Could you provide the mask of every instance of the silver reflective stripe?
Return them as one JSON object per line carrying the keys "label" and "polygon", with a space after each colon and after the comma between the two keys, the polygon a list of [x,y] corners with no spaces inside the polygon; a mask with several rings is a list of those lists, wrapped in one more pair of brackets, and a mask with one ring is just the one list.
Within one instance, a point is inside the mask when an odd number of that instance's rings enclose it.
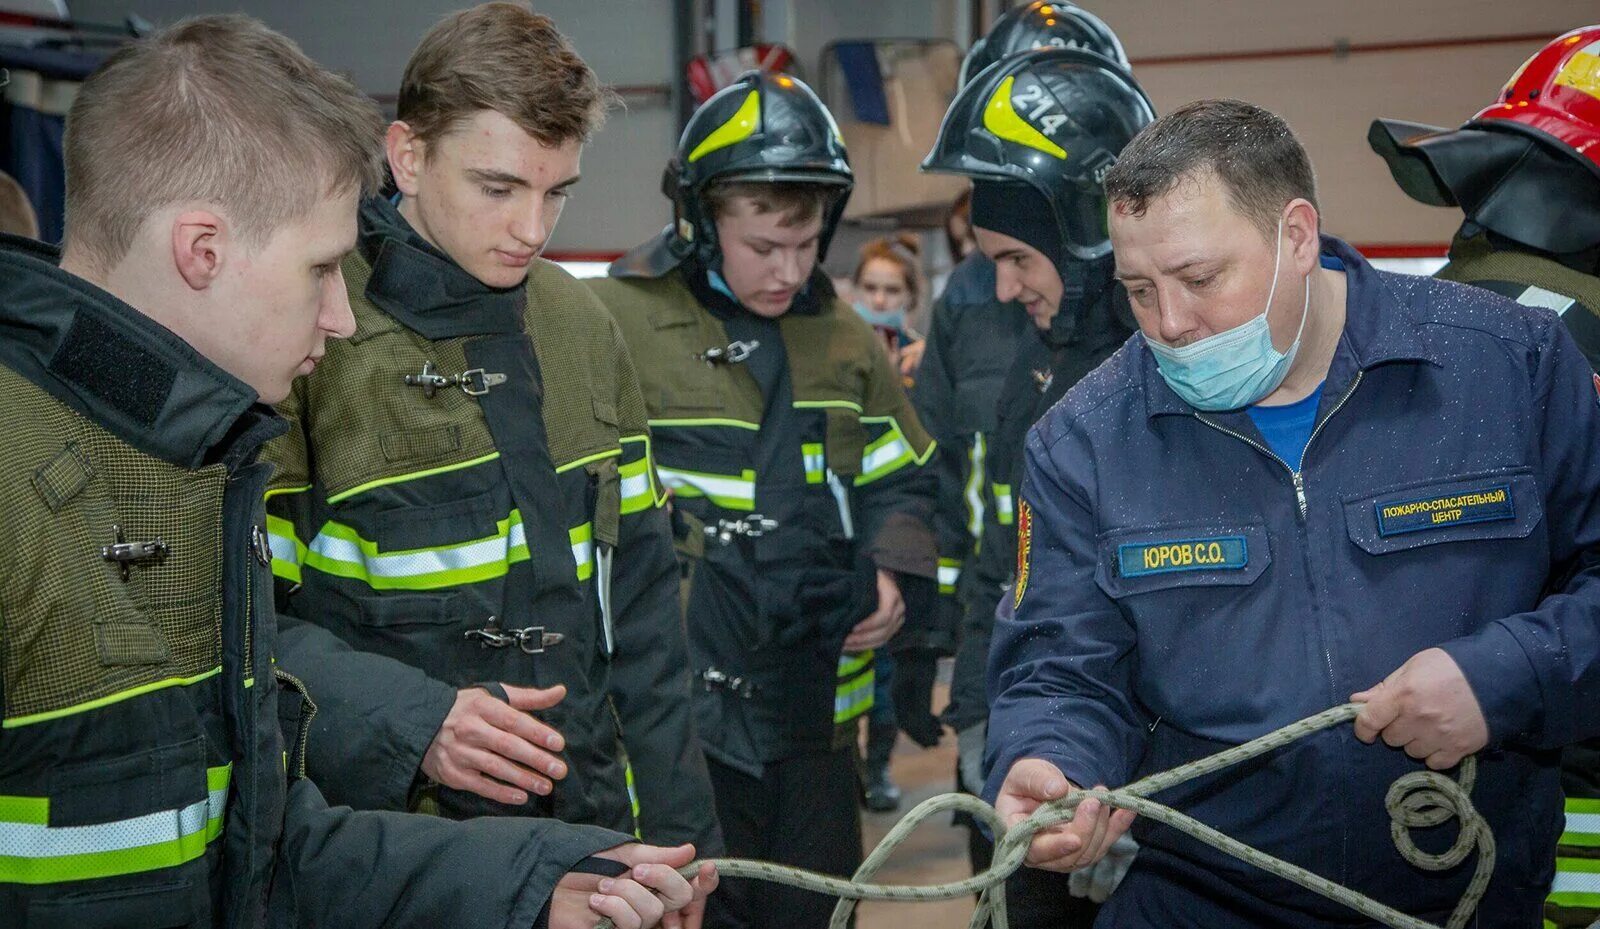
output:
{"label": "silver reflective stripe", "polygon": [[519,521],[510,527],[506,536],[499,536],[461,545],[396,553],[376,553],[369,555],[354,541],[324,532],[319,533],[309,546],[310,551],[332,562],[362,566],[369,577],[404,578],[479,567],[506,561],[511,550],[527,547],[524,525]]}
{"label": "silver reflective stripe", "polygon": [[959,566],[941,564],[937,570],[937,580],[940,585],[953,587],[958,582],[961,570]]}
{"label": "silver reflective stripe", "polygon": [[855,536],[848,492],[839,478],[830,468],[826,473],[826,480],[835,498],[841,520],[842,530],[847,540],[853,540]]}
{"label": "silver reflective stripe", "polygon": [[968,529],[971,536],[976,538],[981,534],[985,510],[985,501],[982,493],[983,473],[986,457],[986,445],[982,433],[973,433],[973,443],[970,449],[970,469],[965,494],[969,514]]}
{"label": "silver reflective stripe", "polygon": [[1600,893],[1600,873],[1590,872],[1564,871],[1559,869],[1559,862],[1558,867],[1551,890],[1551,894],[1560,893]]}
{"label": "silver reflective stripe", "polygon": [[697,491],[716,502],[720,499],[753,507],[755,499],[755,482],[741,477],[717,475],[683,471],[658,466],[658,474],[665,485],[676,489]]}
{"label": "silver reflective stripe", "polygon": [[874,475],[881,470],[912,454],[910,445],[897,435],[894,438],[875,449],[868,452],[863,456],[862,476]]}
{"label": "silver reflective stripe", "polygon": [[269,533],[268,537],[270,550],[273,558],[296,565],[300,564],[300,559],[297,540],[291,537],[286,537],[277,533]]}
{"label": "silver reflective stripe", "polygon": [[209,821],[221,817],[226,802],[227,790],[226,786],[218,790],[210,791],[207,798],[177,810],[161,811],[124,820],[85,826],[55,827],[39,824],[0,821],[0,855],[15,858],[45,859],[134,849],[171,843],[205,832]]}
{"label": "silver reflective stripe", "polygon": [[626,500],[632,500],[649,494],[651,490],[649,477],[647,472],[623,478],[620,484],[620,493],[622,498]]}
{"label": "silver reflective stripe", "polygon": [[1535,286],[1529,286],[1517,299],[1518,303],[1527,306],[1549,309],[1561,316],[1577,302],[1570,297]]}
{"label": "silver reflective stripe", "polygon": [[1565,813],[1566,821],[1565,831],[1569,833],[1600,835],[1600,814],[1569,812]]}

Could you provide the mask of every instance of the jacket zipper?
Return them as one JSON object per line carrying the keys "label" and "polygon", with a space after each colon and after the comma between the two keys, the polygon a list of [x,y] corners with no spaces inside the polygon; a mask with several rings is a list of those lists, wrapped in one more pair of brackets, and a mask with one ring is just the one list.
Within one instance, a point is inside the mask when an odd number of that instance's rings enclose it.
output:
{"label": "jacket zipper", "polygon": [[[1271,450],[1255,440],[1212,421],[1199,414],[1195,414],[1197,419],[1211,427],[1245,442],[1284,466],[1289,471],[1296,498],[1303,555],[1306,565],[1308,586],[1312,583],[1312,569],[1307,528],[1308,507],[1302,471],[1309,449],[1326,424],[1347,402],[1361,382],[1364,372],[1358,370],[1354,379],[1320,423],[1316,424],[1301,453],[1299,469],[1292,468]],[[1331,701],[1339,701],[1337,681],[1329,648],[1324,635],[1323,648]],[[1347,853],[1341,857],[1341,874],[1347,871]],[[1348,828],[1342,828],[1343,845],[1348,846]]]}
{"label": "jacket zipper", "polygon": [[1350,386],[1339,398],[1326,417],[1314,427],[1302,452],[1299,469],[1291,467],[1269,448],[1256,440],[1213,421],[1198,413],[1194,414],[1197,419],[1210,427],[1247,443],[1284,467],[1289,473],[1296,497],[1298,517],[1302,523],[1306,520],[1308,513],[1308,503],[1306,498],[1302,471],[1306,454],[1329,420],[1333,418],[1345,404],[1361,382],[1364,372],[1358,371]]}

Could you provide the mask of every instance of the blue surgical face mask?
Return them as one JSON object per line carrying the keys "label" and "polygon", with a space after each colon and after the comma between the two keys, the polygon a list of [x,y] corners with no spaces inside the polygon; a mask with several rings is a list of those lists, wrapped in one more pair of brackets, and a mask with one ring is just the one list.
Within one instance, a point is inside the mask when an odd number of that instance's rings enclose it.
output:
{"label": "blue surgical face mask", "polygon": [[878,311],[865,302],[857,301],[853,305],[859,316],[870,325],[880,328],[893,330],[899,334],[905,329],[906,313],[904,308],[894,310]]}
{"label": "blue surgical face mask", "polygon": [[1279,352],[1273,346],[1268,317],[1277,284],[1281,253],[1283,220],[1280,215],[1272,285],[1267,300],[1267,309],[1244,324],[1176,349],[1149,338],[1145,342],[1154,354],[1162,377],[1181,398],[1197,409],[1211,411],[1239,409],[1256,403],[1276,390],[1284,380],[1297,354],[1309,309],[1309,275],[1306,280],[1306,295],[1299,329],[1287,351]]}

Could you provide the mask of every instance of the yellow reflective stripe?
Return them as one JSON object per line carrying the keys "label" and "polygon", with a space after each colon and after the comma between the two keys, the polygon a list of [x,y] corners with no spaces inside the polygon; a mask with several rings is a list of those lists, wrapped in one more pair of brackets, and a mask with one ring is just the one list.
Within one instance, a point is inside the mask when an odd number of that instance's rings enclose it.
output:
{"label": "yellow reflective stripe", "polygon": [[890,429],[863,449],[861,473],[854,481],[855,485],[860,486],[879,479],[913,461],[915,457],[898,424],[891,419],[889,423]]}
{"label": "yellow reflective stripe", "polygon": [[8,796],[0,795],[0,822],[21,824],[48,825],[48,818],[49,799],[44,797]]}
{"label": "yellow reflective stripe", "polygon": [[981,534],[985,509],[985,505],[982,490],[984,466],[986,458],[986,444],[982,433],[974,433],[973,442],[969,450],[969,474],[964,494],[968,512],[968,533],[975,539]]}
{"label": "yellow reflective stripe", "polygon": [[421,479],[439,474],[461,470],[496,460],[500,457],[499,452],[492,452],[487,455],[461,462],[410,473],[382,478],[362,484],[327,498],[329,504],[335,504],[364,492],[381,487]]}
{"label": "yellow reflective stripe", "polygon": [[[653,457],[650,436],[633,436],[621,438],[623,443],[642,443],[643,449],[640,457],[631,461],[624,461],[619,468],[621,480],[621,513],[625,515],[664,505],[665,491],[657,484],[652,463]],[[624,458],[628,454],[625,447]]]}
{"label": "yellow reflective stripe", "polygon": [[331,575],[362,582],[376,590],[391,589],[426,590],[475,583],[504,576],[511,565],[529,559],[529,553],[520,511],[513,509],[508,517],[497,522],[497,534],[459,544],[394,552],[380,552],[375,542],[364,539],[351,527],[330,520],[308,546],[304,566]]}
{"label": "yellow reflective stripe", "polygon": [[851,676],[866,668],[874,659],[875,653],[872,649],[857,654],[841,656],[837,670],[837,677],[843,679]]}
{"label": "yellow reflective stripe", "polygon": [[1011,486],[1007,484],[993,483],[991,487],[996,506],[997,520],[1001,525],[1013,525],[1015,517],[1015,503],[1012,495]]}
{"label": "yellow reflective stripe", "polygon": [[983,119],[985,129],[998,137],[1050,155],[1058,159],[1065,160],[1068,152],[1021,117],[1014,108],[1012,101],[1012,91],[1016,76],[1008,76],[995,91],[985,108]]}
{"label": "yellow reflective stripe", "polygon": [[307,548],[298,538],[293,524],[290,520],[268,514],[266,521],[269,545],[271,552],[271,567],[274,575],[297,584],[302,581],[301,566],[304,562]]}
{"label": "yellow reflective stripe", "polygon": [[48,798],[0,797],[0,883],[45,884],[127,875],[176,866],[203,856],[207,845],[221,835],[232,765],[207,770],[207,797],[183,807],[105,823],[80,826],[48,826]]}
{"label": "yellow reflective stripe", "polygon": [[[625,761],[625,784],[633,818],[636,824],[640,817],[640,805],[636,788],[635,774],[630,761]],[[639,831],[636,827],[636,836]]]}
{"label": "yellow reflective stripe", "polygon": [[885,424],[889,429],[877,439],[867,445],[863,452],[861,474],[854,479],[854,485],[859,486],[873,482],[909,464],[924,465],[932,457],[937,445],[931,441],[921,455],[916,454],[897,421],[893,416],[861,416],[860,421],[864,424]]}
{"label": "yellow reflective stripe", "polygon": [[648,421],[652,428],[667,428],[713,426],[720,426],[744,429],[750,431],[759,431],[761,424],[751,422],[722,418],[688,418],[686,419],[652,419]]}
{"label": "yellow reflective stripe", "polygon": [[1568,798],[1565,803],[1565,829],[1559,840],[1559,845],[1589,848],[1600,848],[1600,800],[1577,798]]}
{"label": "yellow reflective stripe", "polygon": [[189,677],[175,677],[152,682],[79,704],[62,708],[19,717],[7,718],[0,724],[0,728],[11,729],[86,712],[149,693],[175,686],[189,686],[220,674],[222,669],[220,665],[205,672]]}
{"label": "yellow reflective stripe", "polygon": [[838,667],[834,707],[834,724],[845,723],[859,717],[870,710],[874,703],[875,670],[873,664],[874,652],[869,651],[853,656],[841,656]]}
{"label": "yellow reflective stripe", "polygon": [[1556,861],[1556,872],[1548,902],[1559,906],[1576,907],[1600,907],[1600,859],[1558,857]]}
{"label": "yellow reflective stripe", "polygon": [[963,563],[959,559],[945,558],[941,557],[938,562],[937,575],[939,590],[940,594],[955,594]]}
{"label": "yellow reflective stripe", "polygon": [[811,484],[821,484],[826,482],[826,466],[824,448],[823,443],[803,443],[801,447],[806,483]]}
{"label": "yellow reflective stripe", "polygon": [[586,581],[593,576],[595,566],[592,523],[587,522],[569,530],[569,539],[579,581]]}
{"label": "yellow reflective stripe", "polygon": [[864,413],[864,409],[859,403],[848,400],[839,399],[831,400],[795,401],[792,405],[794,409],[818,409],[839,408],[852,410],[858,414]]}
{"label": "yellow reflective stripe", "polygon": [[727,509],[749,511],[754,509],[756,473],[747,468],[738,475],[718,475],[658,466],[657,470],[662,483],[683,497],[705,497],[717,505]]}
{"label": "yellow reflective stripe", "polygon": [[621,447],[604,451],[555,467],[555,473],[561,474],[597,461],[620,456],[622,452]]}

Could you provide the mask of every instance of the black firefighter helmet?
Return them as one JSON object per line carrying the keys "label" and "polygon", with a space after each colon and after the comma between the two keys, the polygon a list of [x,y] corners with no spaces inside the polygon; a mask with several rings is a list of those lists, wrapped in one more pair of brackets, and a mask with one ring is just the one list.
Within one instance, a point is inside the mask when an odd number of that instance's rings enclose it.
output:
{"label": "black firefighter helmet", "polygon": [[960,82],[961,87],[995,62],[1019,53],[1041,48],[1074,48],[1100,54],[1126,69],[1129,64],[1124,48],[1115,33],[1097,16],[1071,3],[1054,3],[1036,0],[1023,6],[1011,9],[999,16],[987,34],[974,43],[962,63]]}
{"label": "black firefighter helmet", "polygon": [[1026,184],[1042,195],[1051,206],[1062,247],[1059,254],[1064,261],[1089,261],[1106,257],[1111,252],[1102,179],[1127,143],[1155,117],[1148,97],[1125,69],[1100,55],[1075,49],[1042,49],[1013,56],[984,71],[958,93],[943,121],[935,145],[920,167],[925,171],[966,176],[974,180]]}
{"label": "black firefighter helmet", "polygon": [[707,100],[691,117],[663,177],[663,191],[673,203],[673,223],[660,237],[618,260],[611,269],[615,276],[660,276],[692,255],[705,268],[718,269],[721,259],[714,218],[705,207],[704,192],[715,182],[797,183],[827,185],[839,191],[823,221],[818,258],[820,262],[840,220],[854,182],[843,141],[833,117],[812,90],[801,81],[787,74],[751,70]]}

